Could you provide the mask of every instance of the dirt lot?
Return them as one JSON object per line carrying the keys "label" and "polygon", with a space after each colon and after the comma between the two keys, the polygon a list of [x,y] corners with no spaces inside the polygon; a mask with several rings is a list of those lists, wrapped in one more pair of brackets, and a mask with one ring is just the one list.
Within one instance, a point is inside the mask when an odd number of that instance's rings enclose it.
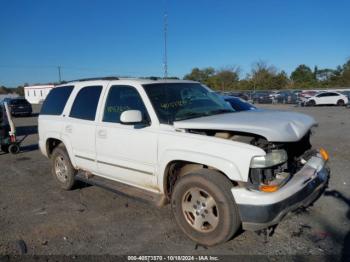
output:
{"label": "dirt lot", "polygon": [[320,124],[312,138],[313,146],[318,147],[323,146],[329,150],[331,157],[330,165],[332,173],[329,188],[314,206],[303,212],[288,215],[276,229],[275,234],[267,239],[253,232],[242,232],[234,239],[225,244],[210,248],[198,247],[181,233],[171,215],[169,206],[158,210],[150,205],[123,197],[93,186],[85,187],[68,192],[60,190],[50,175],[50,162],[38,151],[37,117],[15,119],[19,135],[25,137],[21,153],[15,156],[0,153],[0,254],[8,254],[19,253],[19,239],[26,243],[28,254],[178,254],[213,254],[217,255],[230,254],[336,254],[340,255],[350,251],[350,238],[350,109],[334,107],[298,108],[287,105],[265,106],[266,107],[303,112],[313,116]]}

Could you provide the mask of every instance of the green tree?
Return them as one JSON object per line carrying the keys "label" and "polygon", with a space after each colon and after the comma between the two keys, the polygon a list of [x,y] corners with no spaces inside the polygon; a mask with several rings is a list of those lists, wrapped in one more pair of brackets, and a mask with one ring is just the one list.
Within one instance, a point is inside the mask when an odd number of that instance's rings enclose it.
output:
{"label": "green tree", "polygon": [[295,87],[310,87],[314,85],[315,85],[316,82],[314,74],[311,69],[307,66],[303,64],[301,65],[300,65],[291,73],[291,77],[290,77],[293,82]]}
{"label": "green tree", "polygon": [[185,80],[189,80],[198,81],[203,83],[207,83],[209,78],[213,76],[215,73],[215,72],[214,68],[210,67],[202,69],[197,68],[193,68],[190,74],[185,75],[184,78]]}
{"label": "green tree", "polygon": [[263,90],[274,89],[280,89],[284,88],[288,85],[289,81],[287,74],[283,71],[279,72],[277,70],[274,66],[270,66],[266,64],[266,63],[262,61],[259,61],[254,64],[250,75],[250,79],[252,83],[253,89],[259,89]]}
{"label": "green tree", "polygon": [[239,80],[239,68],[231,67],[232,68],[228,68],[220,69],[218,72],[217,70],[214,76],[213,75],[214,81],[214,88],[220,90],[226,91],[230,90],[235,89]]}

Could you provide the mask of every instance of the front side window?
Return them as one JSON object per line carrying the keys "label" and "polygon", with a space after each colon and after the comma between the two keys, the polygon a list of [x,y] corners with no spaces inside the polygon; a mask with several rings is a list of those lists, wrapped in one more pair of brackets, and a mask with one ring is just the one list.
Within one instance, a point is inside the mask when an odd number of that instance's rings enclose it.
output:
{"label": "front side window", "polygon": [[160,83],[158,84],[145,84],[143,86],[154,108],[161,123],[171,124],[175,121],[179,121],[194,118],[218,114],[234,112],[234,109],[221,97],[214,92],[198,83]]}
{"label": "front side window", "polygon": [[96,115],[97,107],[102,89],[102,86],[89,86],[81,89],[78,93],[73,104],[71,111],[69,116],[73,118],[81,119],[85,120],[94,121]]}
{"label": "front side window", "polygon": [[44,102],[41,110],[40,115],[61,115],[63,111],[67,101],[74,87],[72,86],[63,86],[61,87],[53,88],[49,93]]}
{"label": "front side window", "polygon": [[120,123],[120,117],[123,112],[129,110],[138,110],[142,112],[143,119],[149,119],[147,112],[141,97],[138,92],[134,87],[130,86],[125,86],[121,85],[119,86],[112,86],[109,91],[106,102],[104,112],[103,118],[103,122]]}

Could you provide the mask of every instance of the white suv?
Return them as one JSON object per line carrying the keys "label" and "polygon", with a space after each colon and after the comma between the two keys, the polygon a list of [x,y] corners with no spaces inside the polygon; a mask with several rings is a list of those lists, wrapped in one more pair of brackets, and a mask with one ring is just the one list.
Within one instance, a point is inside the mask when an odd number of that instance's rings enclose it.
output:
{"label": "white suv", "polygon": [[76,81],[55,87],[49,94],[44,103],[39,118],[39,142],[42,153],[52,160],[52,174],[64,189],[71,189],[77,179],[156,202],[160,205],[171,204],[177,223],[187,236],[198,243],[208,246],[226,242],[241,227],[248,230],[260,230],[277,224],[286,213],[301,206],[307,206],[319,196],[327,185],[329,173],[326,163],[329,157],[325,150],[312,150],[309,140],[312,128],[316,124],[313,118],[303,114],[263,110],[236,112],[220,96],[199,82],[172,80],[100,78]]}

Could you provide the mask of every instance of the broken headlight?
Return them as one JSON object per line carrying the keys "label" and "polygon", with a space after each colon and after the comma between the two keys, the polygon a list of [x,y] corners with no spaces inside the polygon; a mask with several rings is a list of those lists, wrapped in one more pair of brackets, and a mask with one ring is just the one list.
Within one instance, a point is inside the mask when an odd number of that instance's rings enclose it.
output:
{"label": "broken headlight", "polygon": [[279,150],[274,150],[268,153],[264,156],[259,156],[253,157],[250,164],[250,168],[265,168],[270,167],[281,164],[287,161],[288,158],[287,153],[285,150],[281,149]]}

